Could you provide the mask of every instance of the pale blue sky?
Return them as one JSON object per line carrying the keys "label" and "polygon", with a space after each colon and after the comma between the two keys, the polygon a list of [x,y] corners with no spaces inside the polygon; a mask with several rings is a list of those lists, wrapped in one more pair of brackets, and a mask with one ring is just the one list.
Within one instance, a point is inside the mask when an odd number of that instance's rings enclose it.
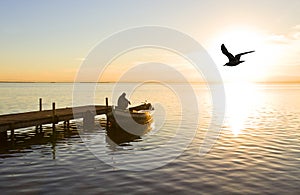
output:
{"label": "pale blue sky", "polygon": [[[282,69],[267,78],[285,78],[291,73],[292,80],[298,76],[292,74],[299,69],[300,58],[294,58],[300,53],[299,41],[300,37],[296,36],[300,29],[300,0],[279,0],[275,1],[265,0],[224,1],[220,0],[207,1],[193,0],[178,1],[166,0],[140,0],[132,1],[121,0],[117,1],[81,0],[74,1],[68,0],[53,0],[49,1],[29,0],[0,0],[0,63],[1,67],[0,80],[13,81],[73,81],[77,70],[81,63],[80,59],[84,58],[93,47],[103,39],[113,33],[132,27],[146,25],[158,25],[173,28],[189,35],[201,43],[210,52],[214,53],[215,48],[219,48],[219,44],[214,45],[214,40],[220,39],[220,34],[225,33],[228,28],[236,29],[242,26],[246,26],[255,31],[262,33],[265,37],[270,36],[270,40],[287,51],[291,51],[289,56],[282,56],[281,62],[291,66]],[[223,63],[227,58],[216,59],[216,63]]]}

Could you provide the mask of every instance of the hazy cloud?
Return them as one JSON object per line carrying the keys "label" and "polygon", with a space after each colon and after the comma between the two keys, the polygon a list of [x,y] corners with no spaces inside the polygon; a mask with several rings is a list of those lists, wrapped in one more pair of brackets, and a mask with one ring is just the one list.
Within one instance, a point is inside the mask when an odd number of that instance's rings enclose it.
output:
{"label": "hazy cloud", "polygon": [[287,44],[293,41],[295,41],[300,40],[300,24],[295,26],[294,26],[285,34],[271,34],[268,38],[267,40],[273,43],[280,44]]}
{"label": "hazy cloud", "polygon": [[86,59],[84,58],[76,58],[73,60],[80,61],[84,61]]}

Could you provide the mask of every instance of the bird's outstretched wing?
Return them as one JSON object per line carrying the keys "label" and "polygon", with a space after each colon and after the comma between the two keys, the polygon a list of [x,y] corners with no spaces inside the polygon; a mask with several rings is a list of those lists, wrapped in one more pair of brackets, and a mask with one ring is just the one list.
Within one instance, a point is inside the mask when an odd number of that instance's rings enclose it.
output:
{"label": "bird's outstretched wing", "polygon": [[244,52],[236,55],[235,58],[238,60],[240,60],[240,58],[242,55],[254,52],[255,51],[247,51],[249,52]]}
{"label": "bird's outstretched wing", "polygon": [[223,43],[221,46],[222,53],[228,57],[229,61],[234,61],[235,59],[235,57],[229,52],[228,51]]}

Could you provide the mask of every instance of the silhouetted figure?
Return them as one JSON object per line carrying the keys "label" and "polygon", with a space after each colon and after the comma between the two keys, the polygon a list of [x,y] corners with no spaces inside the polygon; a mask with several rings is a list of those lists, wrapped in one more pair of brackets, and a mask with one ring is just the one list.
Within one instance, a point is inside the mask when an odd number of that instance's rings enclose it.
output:
{"label": "silhouetted figure", "polygon": [[250,51],[238,54],[234,56],[229,52],[228,51],[223,43],[221,46],[222,53],[228,57],[229,60],[230,61],[223,66],[235,66],[241,63],[246,62],[244,61],[240,61],[240,58],[242,55],[254,52],[255,51]]}
{"label": "silhouetted figure", "polygon": [[126,99],[125,95],[126,97],[126,93],[122,93],[122,95],[118,98],[118,102],[117,105],[119,109],[124,109],[125,110],[128,106],[128,104],[131,105],[130,101],[127,99]]}

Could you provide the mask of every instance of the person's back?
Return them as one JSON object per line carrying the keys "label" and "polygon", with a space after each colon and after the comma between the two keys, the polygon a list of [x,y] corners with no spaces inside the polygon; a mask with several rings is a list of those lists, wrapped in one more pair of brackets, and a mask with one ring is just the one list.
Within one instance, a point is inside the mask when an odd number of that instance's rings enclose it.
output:
{"label": "person's back", "polygon": [[124,93],[119,97],[118,101],[117,106],[120,110],[121,109],[125,110],[128,106],[128,104],[131,104],[129,100],[127,100],[125,96],[126,96],[126,93]]}

